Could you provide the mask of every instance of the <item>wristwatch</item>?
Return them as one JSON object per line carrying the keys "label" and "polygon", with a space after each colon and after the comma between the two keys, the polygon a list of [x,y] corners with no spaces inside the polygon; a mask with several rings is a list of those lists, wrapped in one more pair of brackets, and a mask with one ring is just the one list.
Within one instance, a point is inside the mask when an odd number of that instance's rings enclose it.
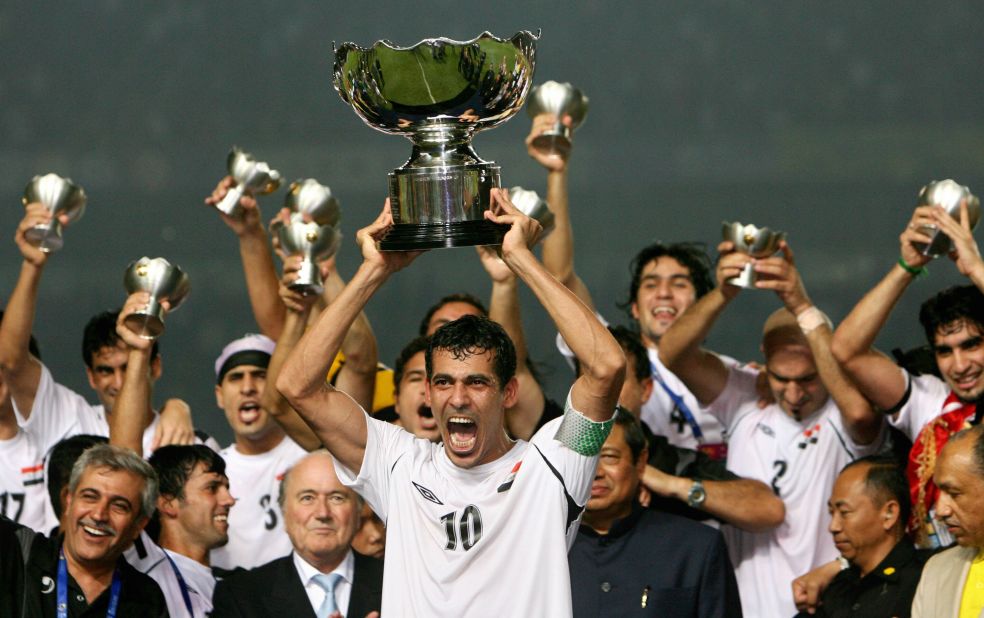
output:
{"label": "wristwatch", "polygon": [[705,489],[701,480],[698,479],[693,482],[688,494],[687,501],[688,506],[694,508],[698,508],[702,507],[707,497]]}

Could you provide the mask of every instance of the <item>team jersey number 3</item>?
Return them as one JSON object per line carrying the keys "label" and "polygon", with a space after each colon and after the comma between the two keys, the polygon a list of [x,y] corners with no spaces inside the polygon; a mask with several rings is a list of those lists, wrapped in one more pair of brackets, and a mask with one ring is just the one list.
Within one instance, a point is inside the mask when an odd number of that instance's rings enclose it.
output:
{"label": "team jersey number 3", "polygon": [[468,551],[480,541],[482,536],[482,519],[479,509],[473,505],[469,505],[462,510],[459,518],[457,511],[446,514],[439,519],[444,525],[447,538],[445,549],[453,552],[458,546],[458,539],[460,538],[462,550]]}

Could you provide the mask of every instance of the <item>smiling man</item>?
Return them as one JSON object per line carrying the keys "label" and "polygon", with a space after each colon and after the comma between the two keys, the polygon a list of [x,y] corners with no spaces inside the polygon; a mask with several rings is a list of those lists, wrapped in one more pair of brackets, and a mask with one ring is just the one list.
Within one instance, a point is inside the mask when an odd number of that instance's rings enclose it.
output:
{"label": "smiling man", "polygon": [[[939,493],[933,480],[936,458],[950,435],[979,422],[978,403],[984,391],[984,265],[964,207],[957,222],[938,206],[924,206],[916,209],[900,238],[900,257],[887,274],[854,308],[837,329],[831,345],[834,354],[863,393],[888,416],[889,421],[913,441],[907,472],[913,506],[913,515],[909,525],[920,545],[926,547],[948,546],[954,541],[932,510]],[[872,346],[876,337],[905,291],[925,270],[932,258],[922,254],[920,249],[929,239],[922,231],[926,226],[937,227],[951,239],[953,248],[949,256],[959,270],[972,284],[943,290],[923,303],[919,318],[943,380],[931,375],[912,375]]]}
{"label": "smiling man", "polygon": [[356,493],[341,484],[335,472],[331,456],[325,450],[312,452],[295,464],[283,477],[278,498],[284,517],[286,530],[293,548],[293,553],[247,572],[234,574],[219,583],[215,596],[215,617],[261,618],[281,616],[328,616],[337,611],[342,617],[363,618],[370,612],[379,610],[382,591],[383,564],[381,560],[360,555],[352,551],[351,544],[360,526],[360,512],[364,503]]}
{"label": "smiling man", "polygon": [[493,210],[485,218],[508,227],[500,249],[504,262],[528,285],[572,347],[584,370],[570,390],[563,417],[547,423],[529,442],[510,440],[505,431],[505,410],[517,397],[515,348],[503,328],[485,318],[467,315],[438,329],[432,337],[426,355],[427,378],[426,399],[441,432],[442,444],[416,438],[402,429],[370,418],[350,397],[324,384],[322,377],[351,323],[386,279],[413,261],[417,253],[378,251],[376,243],[393,223],[389,201],[376,221],[356,234],[365,260],[340,296],[326,309],[291,354],[276,385],[312,427],[335,458],[340,480],[362,494],[387,525],[386,558],[382,614],[389,617],[491,615],[569,616],[572,612],[567,552],[589,492],[598,452],[608,433],[625,369],[625,359],[616,341],[586,306],[542,267],[531,250],[541,226],[516,210],[505,191],[492,189]]}
{"label": "smiling man", "polygon": [[57,604],[65,603],[68,616],[104,616],[112,606],[118,616],[168,616],[165,600],[156,583],[130,566],[122,557],[124,550],[137,538],[153,511],[157,493],[157,477],[150,465],[128,449],[100,444],[87,450],[73,466],[65,512],[62,519],[64,537],[50,539],[0,517],[0,581],[4,582],[5,594],[0,594],[0,616],[55,616]]}

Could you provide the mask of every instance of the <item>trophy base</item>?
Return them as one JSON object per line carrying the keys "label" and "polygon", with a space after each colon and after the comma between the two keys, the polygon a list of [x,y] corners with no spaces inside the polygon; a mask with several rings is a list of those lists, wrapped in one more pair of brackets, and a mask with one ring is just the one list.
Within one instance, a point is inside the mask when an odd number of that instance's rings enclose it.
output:
{"label": "trophy base", "polygon": [[536,149],[549,154],[557,155],[563,158],[567,158],[572,148],[572,143],[570,137],[571,130],[561,125],[560,129],[545,132],[532,140],[532,144]]}
{"label": "trophy base", "polygon": [[508,227],[483,220],[481,221],[469,221],[439,224],[398,224],[393,226],[379,243],[379,249],[383,251],[403,251],[501,244]]}
{"label": "trophy base", "polygon": [[[164,324],[162,319],[163,309],[152,299],[151,304],[145,312],[136,312],[128,316],[124,320],[124,325],[135,334],[144,339],[153,340],[158,338],[164,331]],[[159,308],[159,313],[154,311],[155,307]]]}
{"label": "trophy base", "polygon": [[739,287],[749,289],[754,289],[756,288],[755,284],[757,279],[753,264],[749,263],[744,268],[740,276],[725,280],[726,283]]}
{"label": "trophy base", "polygon": [[311,260],[306,258],[302,262],[298,273],[298,277],[287,287],[293,291],[305,295],[318,295],[322,294],[324,290],[322,277],[318,265]]}
{"label": "trophy base", "polygon": [[40,224],[29,229],[25,233],[25,239],[44,253],[53,253],[59,251],[63,246],[64,241],[62,235],[61,225],[56,222],[47,224]]}

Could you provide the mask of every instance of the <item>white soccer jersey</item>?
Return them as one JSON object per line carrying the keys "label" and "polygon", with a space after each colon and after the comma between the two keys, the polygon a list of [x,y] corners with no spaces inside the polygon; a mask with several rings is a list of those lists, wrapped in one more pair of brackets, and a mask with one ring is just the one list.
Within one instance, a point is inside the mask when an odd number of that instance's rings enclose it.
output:
{"label": "white soccer jersey", "polygon": [[809,418],[797,422],[775,404],[759,409],[756,388],[758,370],[740,366],[731,368],[725,391],[707,408],[724,422],[729,438],[727,468],[736,474],[768,483],[785,503],[786,515],[784,523],[770,532],[752,533],[728,525],[722,526],[736,574],[744,616],[788,618],[796,613],[791,591],[791,580],[839,555],[827,529],[830,520],[827,504],[835,480],[843,466],[857,458],[877,453],[883,434],[870,445],[855,444],[845,429],[839,411],[831,398]]}
{"label": "white soccer jersey", "polygon": [[[213,610],[212,600],[215,584],[215,580],[210,568],[180,554],[161,548],[145,532],[141,532],[140,538],[123,554],[126,561],[138,571],[151,577],[159,586],[165,598],[170,618],[204,618]],[[187,602],[182,589],[182,581],[187,593]],[[175,567],[181,573],[180,581],[175,571]],[[191,609],[189,613],[188,606],[189,602]]]}
{"label": "white soccer jersey", "polygon": [[[366,416],[368,435],[363,464],[357,477],[336,461],[336,470],[341,481],[360,493],[387,525],[386,554],[381,614],[390,618],[401,616],[570,616],[572,612],[567,553],[577,531],[577,523],[588,496],[598,458],[579,455],[554,439],[563,418],[554,419],[542,427],[529,442],[517,441],[509,452],[497,460],[467,470],[450,462],[442,445],[418,439],[402,429]],[[565,416],[572,413],[568,397]]]}
{"label": "white soccer jersey", "polygon": [[913,376],[904,370],[899,368],[903,373],[907,382],[908,389],[908,396],[899,410],[896,414],[890,415],[889,422],[906,435],[909,439],[914,441],[924,426],[944,412],[943,405],[952,390],[947,383],[933,375]]}
{"label": "white soccer jersey", "polygon": [[280,480],[286,471],[307,452],[286,436],[275,448],[265,453],[254,455],[246,455],[239,452],[234,444],[220,452],[226,463],[226,471],[230,484],[230,492],[237,502],[228,515],[229,542],[224,546],[211,551],[211,563],[215,566],[229,570],[239,567],[250,569],[286,555],[292,551],[292,546],[283,526],[283,517],[278,502]]}
{"label": "white soccer jersey", "polygon": [[57,523],[48,496],[44,479],[43,451],[34,436],[22,429],[12,439],[0,440],[0,514],[46,535]]}

